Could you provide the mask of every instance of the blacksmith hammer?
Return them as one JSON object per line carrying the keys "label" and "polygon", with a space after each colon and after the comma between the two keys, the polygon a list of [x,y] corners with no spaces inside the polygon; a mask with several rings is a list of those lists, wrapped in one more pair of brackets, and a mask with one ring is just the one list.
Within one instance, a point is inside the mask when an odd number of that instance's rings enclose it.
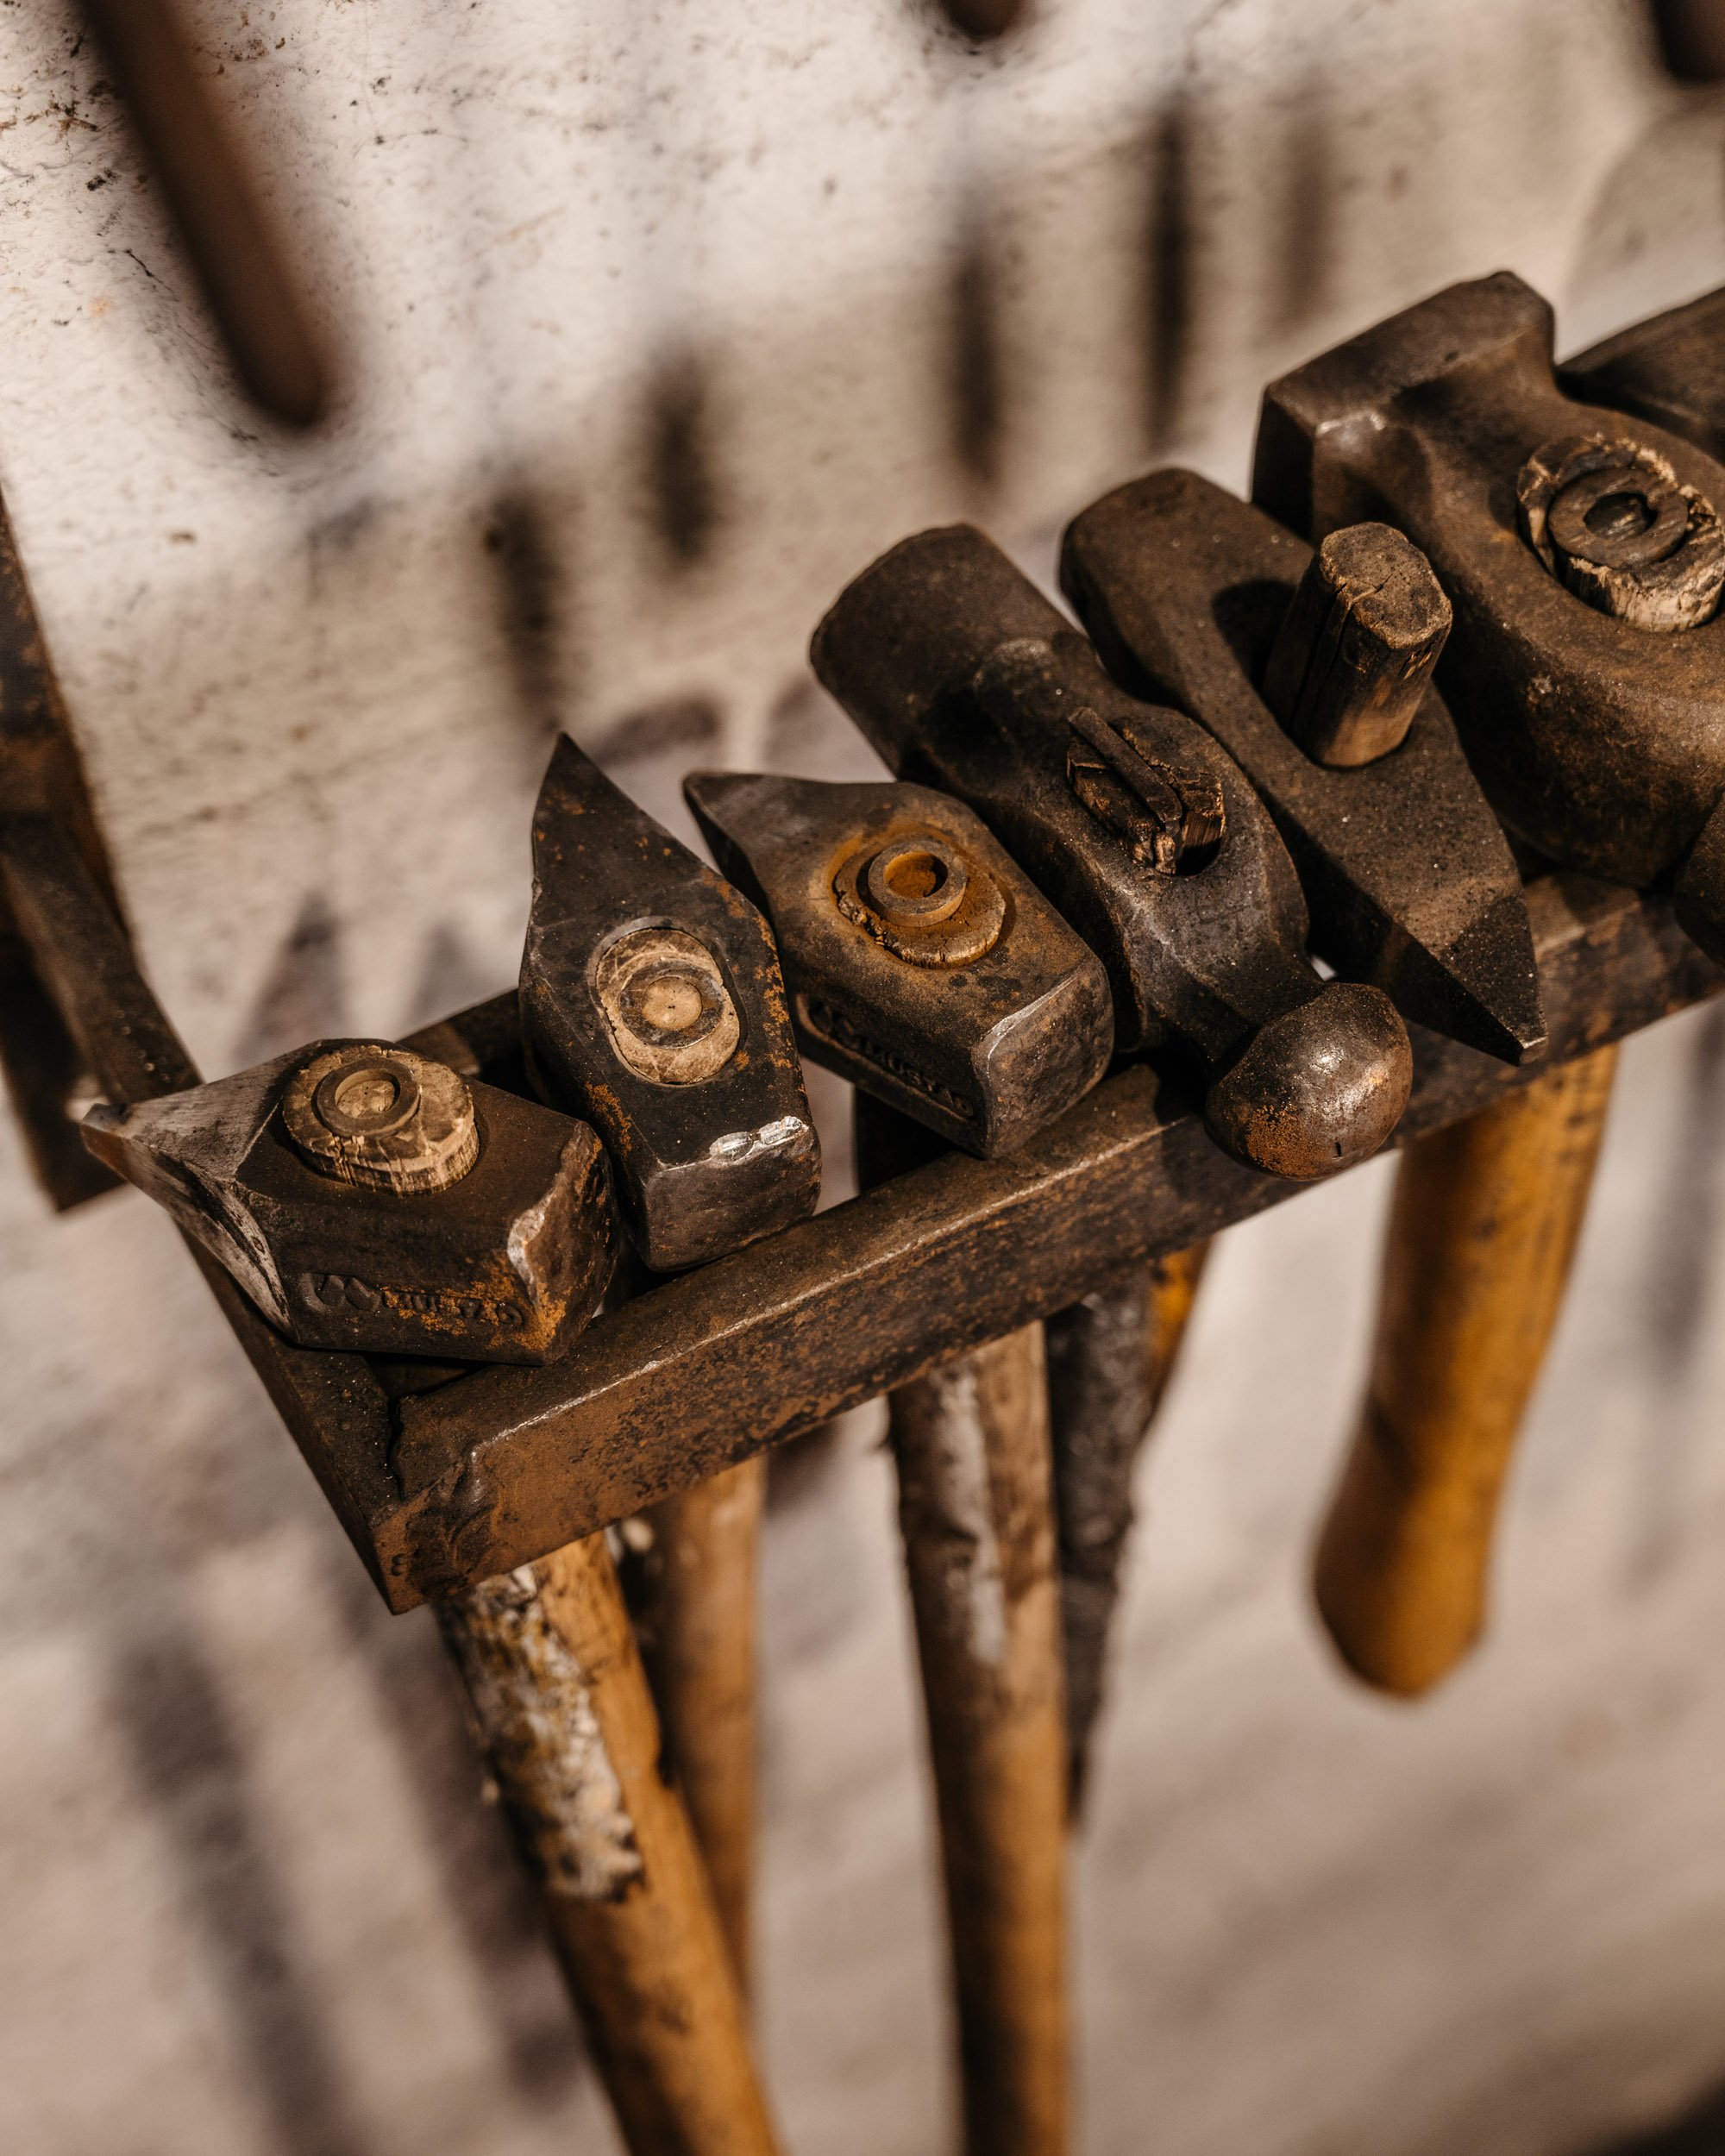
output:
{"label": "blacksmith hammer", "polygon": [[[756,906],[643,812],[566,736],[555,745],[534,812],[534,889],[519,987],[529,1069],[547,1097],[593,1119],[609,1149],[625,1224],[644,1267],[661,1273],[712,1259],[812,1213],[819,1194],[819,1158],[772,937]],[[658,1507],[645,1524],[655,1539],[644,1565],[651,1591],[642,1628],[668,1743],[711,1872],[740,1977],[749,1974],[755,1770],[754,1649],[756,1552],[765,1484],[765,1458],[756,1455]]]}
{"label": "blacksmith hammer", "polygon": [[586,1124],[462,1076],[447,1065],[386,1042],[323,1041],[224,1079],[133,1104],[94,1106],[83,1125],[91,1151],[162,1205],[185,1232],[217,1258],[273,1325],[301,1346],[450,1359],[540,1363],[560,1355],[593,1316],[613,1268],[617,1242],[605,1155]]}
{"label": "blacksmith hammer", "polygon": [[[1061,2156],[1069,2127],[1065,1927],[1066,1766],[1058,1598],[1042,1326],[1034,1324],[892,1393],[888,1417],[935,1781],[960,2040],[966,2147],[979,2156]],[[699,774],[684,791],[723,868],[761,899],[776,931],[804,1051],[856,1082],[858,1179],[869,1188],[951,1144],[988,1157],[1023,1146],[1104,1074],[1113,1043],[1111,993],[1101,964],[969,808],[930,787]]]}
{"label": "blacksmith hammer", "polygon": [[1306,954],[1307,911],[1287,852],[1238,765],[1187,716],[1128,696],[1109,680],[1088,642],[980,531],[962,525],[924,533],[894,547],[849,586],[815,633],[813,668],[892,768],[964,799],[1102,960],[1114,992],[1116,1046],[1183,1058],[1201,1076],[1209,1129],[1236,1157],[1271,1174],[1321,1178],[1377,1150],[1401,1116],[1412,1075],[1405,1029],[1379,990],[1320,979]]}
{"label": "blacksmith hammer", "polygon": [[756,898],[772,922],[786,974],[797,1037],[803,1052],[970,1153],[987,1157],[1013,1150],[1097,1082],[1109,1062],[1113,1031],[1109,986],[1098,959],[1026,878],[975,813],[946,794],[906,783],[848,784],[704,772],[685,780],[685,794],[724,872]]}
{"label": "blacksmith hammer", "polygon": [[[1259,511],[1195,474],[1170,469],[1128,483],[1083,511],[1066,532],[1061,565],[1062,585],[1115,679],[1130,692],[1184,709],[1239,762],[1271,814],[1296,866],[1311,915],[1311,944],[1346,979],[1371,982],[1389,996],[1403,1016],[1515,1062],[1541,1052],[1546,1037],[1526,907],[1511,852],[1468,767],[1432,677],[1449,629],[1450,606],[1423,556],[1398,532],[1371,523],[1333,535],[1319,555]],[[1088,1727],[1101,1703],[1109,1622],[1132,1520],[1133,1470],[1195,1292],[1202,1250],[1064,1313],[1049,1327],[1076,1790],[1082,1792]]]}
{"label": "blacksmith hammer", "polygon": [[[1539,856],[1639,889],[1674,880],[1679,920],[1711,956],[1725,951],[1721,868],[1725,867],[1725,629],[1717,619],[1725,542],[1714,504],[1725,496],[1725,470],[1659,427],[1567,398],[1552,373],[1551,310],[1521,280],[1505,273],[1441,292],[1270,385],[1259,432],[1253,490],[1261,506],[1315,540],[1365,517],[1395,523],[1428,556],[1455,612],[1440,677],[1469,758],[1501,820]],[[1415,1143],[1403,1156],[1392,1219],[1378,1340],[1361,1429],[1318,1552],[1319,1605],[1345,1658],[1368,1680],[1403,1694],[1424,1690],[1465,1654],[1484,1622],[1492,1526],[1517,1427],[1542,1362],[1580,1229],[1609,1100],[1615,1051],[1605,1050],[1555,1072],[1465,1123]]]}
{"label": "blacksmith hammer", "polygon": [[770,931],[756,907],[629,800],[566,736],[556,744],[533,816],[534,889],[520,986],[524,1037],[536,1081],[555,1100],[580,1109],[599,1129],[612,1157],[624,1222],[645,1265],[662,1273],[709,1260],[812,1213],[819,1191],[819,1158]]}
{"label": "blacksmith hammer", "polygon": [[[203,1086],[165,1025],[156,1025],[180,1090],[92,1111],[86,1127],[91,1147],[160,1201],[292,1338],[324,1348],[372,1349],[391,1388],[448,1377],[452,1358],[550,1352],[592,1314],[616,1247],[603,1152],[588,1126],[391,1043],[321,1043],[238,1077]],[[583,2017],[628,2147],[639,2156],[674,2145],[707,2156],[773,2156],[777,2145],[750,2053],[742,1997],[687,1814],[665,1773],[661,1733],[603,1534],[439,1601],[436,1614]],[[115,947],[123,937],[86,874],[79,912]],[[128,1040],[110,1066],[149,1081]],[[526,1313],[498,1337],[500,1296]],[[302,1322],[300,1282],[315,1283],[313,1324]]]}

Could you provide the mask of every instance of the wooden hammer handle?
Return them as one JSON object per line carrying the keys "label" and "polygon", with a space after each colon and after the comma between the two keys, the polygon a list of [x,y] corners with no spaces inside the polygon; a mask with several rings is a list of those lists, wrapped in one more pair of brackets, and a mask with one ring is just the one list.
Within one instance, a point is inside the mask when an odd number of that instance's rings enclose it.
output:
{"label": "wooden hammer handle", "polygon": [[1402,1156],[1390,1220],[1374,1361],[1361,1423],[1318,1546],[1315,1583],[1318,1608],[1345,1661],[1366,1682],[1397,1695],[1417,1695],[1445,1677],[1471,1650],[1484,1620],[1494,1523],[1513,1445],[1561,1305],[1594,1174],[1615,1069],[1615,1045],[1561,1067],[1463,1121],[1410,1143]]}
{"label": "wooden hammer handle", "polygon": [[746,1996],[751,1975],[751,1909],[757,1780],[756,1645],[758,1542],[767,1481],[767,1456],[762,1452],[653,1507],[654,1575],[646,1660],[669,1759],[711,1881],[734,1967]]}
{"label": "wooden hammer handle", "polygon": [[731,1965],[715,1902],[681,1797],[660,1772],[661,1731],[604,1535],[594,1535],[439,1605],[445,1637],[463,1677],[482,1741],[528,1863],[539,1883],[557,1949],[631,2156],[775,2156],[777,2144],[750,2049],[742,1996]]}
{"label": "wooden hammer handle", "polygon": [[1082,1808],[1093,1734],[1103,1702],[1113,1622],[1134,1515],[1133,1485],[1141,1451],[1176,1363],[1210,1246],[1208,1241],[1157,1260],[1051,1318],[1045,1326],[1063,1608],[1070,1803],[1075,1817]]}
{"label": "wooden hammer handle", "polygon": [[1042,1327],[1034,1324],[892,1394],[890,1426],[936,1786],[959,2025],[967,2156],[1061,2156],[1067,2146],[1068,2043],[1065,1986],[1066,1760],[1059,1610]]}

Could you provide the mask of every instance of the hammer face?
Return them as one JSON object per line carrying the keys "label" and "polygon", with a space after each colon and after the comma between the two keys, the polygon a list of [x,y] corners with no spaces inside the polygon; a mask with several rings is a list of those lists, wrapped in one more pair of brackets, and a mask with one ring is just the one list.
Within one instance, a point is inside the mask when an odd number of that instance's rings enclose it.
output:
{"label": "hammer face", "polygon": [[1392,752],[1352,768],[1327,768],[1301,750],[1267,707],[1261,689],[1279,630],[1312,559],[1311,549],[1257,509],[1193,473],[1170,470],[1130,483],[1085,511],[1069,529],[1063,550],[1062,583],[1118,680],[1190,711],[1243,768],[1273,817],[1298,869],[1310,910],[1314,946],[1346,977],[1380,987],[1407,1018],[1514,1063],[1538,1056],[1546,1042],[1534,958],[1521,887],[1505,838],[1464,757],[1443,700],[1428,687]]}
{"label": "hammer face", "polygon": [[[1500,818],[1523,840],[1557,862],[1641,887],[1680,862],[1725,788],[1725,624],[1716,611],[1725,550],[1714,511],[1725,497],[1725,469],[1653,424],[1571,403],[1553,378],[1550,308],[1509,273],[1442,292],[1284,377],[1266,392],[1257,453],[1254,498],[1282,522],[1316,537],[1364,516],[1396,523],[1429,557],[1455,609],[1441,675],[1468,755]],[[1596,465],[1615,457],[1622,479],[1603,492]]]}
{"label": "hammer face", "polygon": [[1242,1062],[1258,1030],[1309,1003],[1322,1002],[1322,1015],[1298,1029],[1300,1048],[1361,1111],[1339,1156],[1327,1120],[1304,1150],[1285,1143],[1292,1126],[1283,1121],[1273,1161],[1255,1150],[1263,1119],[1233,1112],[1211,1119],[1218,1138],[1242,1157],[1280,1173],[1327,1173],[1381,1144],[1405,1105],[1411,1069],[1405,1032],[1383,999],[1338,999],[1314,975],[1305,951],[1307,914],[1292,862],[1238,764],[1190,718],[1129,697],[1110,680],[1091,647],[981,533],[961,525],[904,542],[852,583],[824,620],[811,649],[815,671],[893,767],[956,793],[975,811],[1101,960],[1113,991],[1117,1044],[1124,1050],[1174,1050],[1197,1062],[1208,1081]]}
{"label": "hammer face", "polygon": [[[615,1264],[616,1240],[605,1157],[593,1131],[568,1117],[378,1044],[327,1042],[196,1089],[128,1107],[96,1107],[84,1125],[91,1151],[156,1200],[236,1278],[264,1315],[302,1347],[535,1364],[561,1354],[591,1317]],[[440,1188],[357,1181],[316,1138],[342,1135],[341,1100],[317,1101],[330,1068],[354,1062],[353,1051],[414,1066],[429,1097],[441,1079],[461,1087],[468,1121],[461,1150],[444,1154],[454,1179]]]}
{"label": "hammer face", "polygon": [[624,1219],[645,1263],[656,1270],[675,1270],[716,1257],[812,1213],[819,1194],[819,1158],[770,933],[756,906],[638,809],[566,737],[555,750],[534,815],[534,895],[520,981],[523,1031],[536,1079],[552,1099],[578,1109],[598,1126],[612,1156]]}
{"label": "hammer face", "polygon": [[1027,880],[975,816],[947,796],[910,784],[848,784],[698,773],[684,790],[725,871],[758,897],[772,920],[784,963],[798,1039],[806,1054],[969,1151],[988,1157],[1012,1150],[1082,1094],[1104,1074],[1113,1045],[1108,983],[1098,960]]}

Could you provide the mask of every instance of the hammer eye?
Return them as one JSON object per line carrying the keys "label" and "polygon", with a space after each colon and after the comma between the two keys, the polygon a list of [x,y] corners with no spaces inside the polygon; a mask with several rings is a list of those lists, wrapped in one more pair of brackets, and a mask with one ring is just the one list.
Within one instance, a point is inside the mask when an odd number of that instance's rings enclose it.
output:
{"label": "hammer eye", "polygon": [[1655,513],[1642,493],[1614,492],[1603,498],[1586,511],[1584,520],[1589,530],[1596,536],[1620,539],[1638,536],[1655,522]]}
{"label": "hammer eye", "polygon": [[713,1076],[729,1062],[741,1039],[741,1021],[717,961],[699,939],[682,930],[651,926],[630,931],[603,951],[593,974],[593,990],[618,1054],[634,1075],[666,1086],[694,1084]]}

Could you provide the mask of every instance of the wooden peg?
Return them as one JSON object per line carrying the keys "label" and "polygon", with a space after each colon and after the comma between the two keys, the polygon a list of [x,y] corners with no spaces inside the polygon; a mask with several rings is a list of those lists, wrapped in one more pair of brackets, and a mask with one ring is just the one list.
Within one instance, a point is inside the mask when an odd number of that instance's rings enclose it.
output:
{"label": "wooden peg", "polygon": [[893,1393],[888,1409],[937,1795],[960,2034],[967,2156],[1060,2156],[1067,2147],[1068,2050],[1065,1984],[1065,1751],[1058,1600],[1042,1326],[1032,1325]]}
{"label": "wooden peg", "polygon": [[1361,1423],[1318,1548],[1315,1582],[1318,1608],[1345,1661],[1370,1684],[1406,1696],[1426,1691],[1467,1655],[1484,1622],[1495,1517],[1515,1438],[1561,1305],[1587,1203],[1609,1100],[1618,1050],[1613,1045],[1555,1069],[1471,1117],[1409,1144],[1402,1156],[1389,1230],[1375,1357]]}
{"label": "wooden peg", "polygon": [[1333,532],[1322,542],[1301,580],[1272,647],[1264,681],[1264,699],[1299,746],[1319,764],[1346,768],[1371,762],[1401,745],[1431,679],[1452,624],[1450,605],[1423,554],[1399,531],[1379,523],[1362,523]]}
{"label": "wooden peg", "polygon": [[777,2144],[750,2052],[743,2010],[712,1892],[681,1797],[660,1771],[661,1731],[604,1535],[594,1535],[438,1605],[439,1620],[471,1699],[476,1724],[524,1856],[540,1885],[556,1948],[631,2156],[776,2156]]}

